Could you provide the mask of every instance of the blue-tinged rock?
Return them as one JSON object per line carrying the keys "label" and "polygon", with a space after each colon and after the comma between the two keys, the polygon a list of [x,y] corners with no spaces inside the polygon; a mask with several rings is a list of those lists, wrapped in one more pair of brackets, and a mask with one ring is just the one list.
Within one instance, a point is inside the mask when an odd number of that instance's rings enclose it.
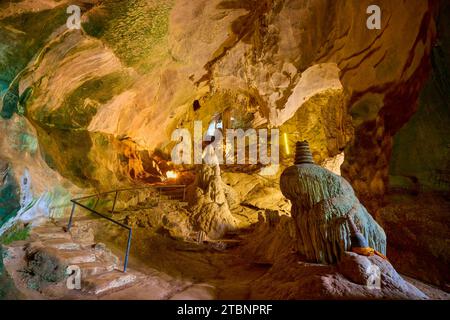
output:
{"label": "blue-tinged rock", "polygon": [[7,90],[2,99],[3,103],[2,109],[0,112],[0,116],[4,119],[10,119],[18,110],[19,94],[17,85]]}

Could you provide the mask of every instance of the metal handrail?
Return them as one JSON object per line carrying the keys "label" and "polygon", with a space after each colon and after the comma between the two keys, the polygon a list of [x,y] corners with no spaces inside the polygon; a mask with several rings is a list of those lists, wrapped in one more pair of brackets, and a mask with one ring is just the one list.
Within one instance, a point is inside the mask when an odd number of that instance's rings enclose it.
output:
{"label": "metal handrail", "polygon": [[98,193],[95,194],[74,199],[72,199],[77,201],[99,196],[104,195],[125,191],[131,191],[147,189],[160,189],[181,188],[186,188],[186,185],[151,185],[153,186],[148,186],[132,188],[126,188],[109,191]]}
{"label": "metal handrail", "polygon": [[[159,190],[158,202],[161,201],[161,189],[179,188],[183,188],[183,202],[185,199],[186,185],[153,185],[143,187],[119,189],[112,191],[103,192],[92,195],[74,199],[71,200],[72,204],[72,208],[69,220],[67,227],[68,232],[72,226],[73,216],[77,205],[86,210],[128,230],[128,235],[127,246],[125,254],[124,265],[123,272],[125,273],[127,269],[128,262],[132,236],[132,228],[129,226],[121,223],[95,210],[101,195],[115,194],[111,212],[112,215],[114,212],[118,196],[120,192],[129,191],[141,190],[146,189],[155,189]],[[88,199],[96,197],[97,199],[93,209],[86,206],[79,202],[79,201]]]}
{"label": "metal handrail", "polygon": [[67,229],[69,232],[72,225],[72,220],[76,205],[77,205],[111,222],[112,222],[117,225],[128,230],[128,236],[127,247],[125,255],[123,272],[126,273],[128,263],[129,253],[131,245],[132,232],[132,228],[119,222],[108,217],[84,205],[80,203],[76,200],[70,200],[73,204],[71,213]]}

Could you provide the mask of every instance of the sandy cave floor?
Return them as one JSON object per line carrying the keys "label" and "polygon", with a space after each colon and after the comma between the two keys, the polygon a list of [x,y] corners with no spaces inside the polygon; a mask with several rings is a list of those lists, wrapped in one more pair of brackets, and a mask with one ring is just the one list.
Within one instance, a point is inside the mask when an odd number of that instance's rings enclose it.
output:
{"label": "sandy cave floor", "polygon": [[[134,239],[129,263],[130,267],[145,274],[150,270],[156,269],[174,278],[199,284],[207,284],[213,287],[213,293],[208,296],[201,294],[198,298],[233,299],[250,299],[251,283],[266,273],[271,265],[256,264],[247,261],[239,255],[239,248],[232,248],[221,251],[202,245],[174,240],[169,237],[149,232],[147,229],[138,230],[134,231]],[[126,239],[125,234],[117,237],[110,237],[111,233],[104,233],[110,236],[97,235],[97,240],[106,243],[119,258],[123,256],[124,247]],[[126,292],[120,292],[121,297]]]}

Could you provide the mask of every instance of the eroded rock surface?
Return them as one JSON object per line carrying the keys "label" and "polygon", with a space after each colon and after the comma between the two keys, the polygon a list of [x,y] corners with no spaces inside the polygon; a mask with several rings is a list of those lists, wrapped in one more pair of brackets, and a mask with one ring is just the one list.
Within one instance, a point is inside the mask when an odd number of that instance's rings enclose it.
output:
{"label": "eroded rock surface", "polygon": [[440,287],[447,291],[450,280],[448,271],[450,252],[450,230],[448,222],[448,212],[450,212],[450,203],[449,199],[439,194],[406,195],[402,194],[391,194],[390,204],[381,209],[379,220],[385,231],[389,240],[387,250],[390,259],[399,272]]}
{"label": "eroded rock surface", "polygon": [[[256,281],[251,297],[257,299],[264,297],[271,299],[416,299],[420,300],[427,299],[426,295],[400,277],[389,262],[377,256],[357,258],[344,262],[340,267],[344,271],[345,275],[340,272],[338,266],[317,264],[301,262],[295,255],[288,255],[280,258],[265,275]],[[363,271],[365,265],[375,265],[381,270],[380,287],[379,289],[361,283],[367,276]]]}
{"label": "eroded rock surface", "polygon": [[191,219],[201,230],[205,232],[209,238],[216,239],[222,237],[228,231],[235,229],[237,225],[237,221],[233,216],[230,210],[230,204],[236,201],[228,198],[235,196],[231,188],[224,183],[221,178],[219,166],[203,165],[200,170],[195,182],[188,188],[188,198],[191,214]]}

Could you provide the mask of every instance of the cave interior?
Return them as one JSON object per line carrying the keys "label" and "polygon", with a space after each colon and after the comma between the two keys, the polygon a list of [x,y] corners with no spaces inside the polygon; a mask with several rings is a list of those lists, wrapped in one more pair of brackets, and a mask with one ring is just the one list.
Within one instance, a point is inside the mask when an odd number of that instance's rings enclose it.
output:
{"label": "cave interior", "polygon": [[450,283],[450,3],[444,0],[372,1],[329,0],[19,0],[0,3],[0,299],[111,299],[194,300],[377,299],[449,300]]}

